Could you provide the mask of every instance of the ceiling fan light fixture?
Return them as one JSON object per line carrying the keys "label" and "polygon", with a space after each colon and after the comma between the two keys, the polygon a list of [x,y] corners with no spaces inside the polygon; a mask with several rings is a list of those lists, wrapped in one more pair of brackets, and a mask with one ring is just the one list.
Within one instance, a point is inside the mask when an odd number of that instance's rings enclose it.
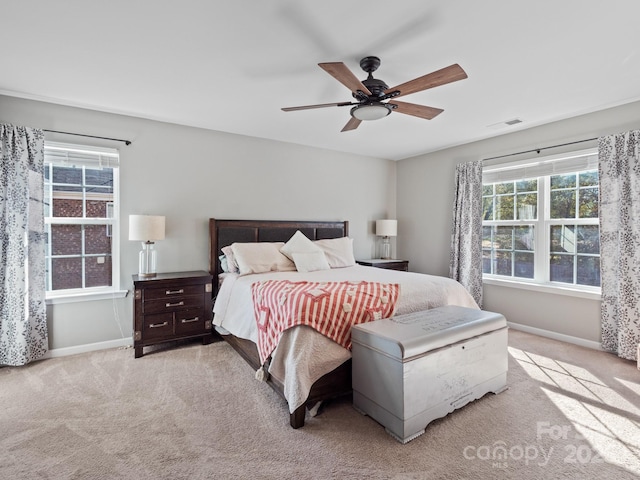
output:
{"label": "ceiling fan light fixture", "polygon": [[391,112],[391,108],[386,104],[379,102],[371,102],[365,104],[357,105],[351,109],[351,116],[357,119],[367,121],[380,119],[386,116]]}

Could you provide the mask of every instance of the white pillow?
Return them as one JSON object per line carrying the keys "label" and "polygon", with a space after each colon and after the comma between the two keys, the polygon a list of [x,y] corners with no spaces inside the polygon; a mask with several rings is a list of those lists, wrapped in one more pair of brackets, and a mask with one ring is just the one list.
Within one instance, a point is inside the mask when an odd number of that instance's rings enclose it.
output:
{"label": "white pillow", "polygon": [[306,237],[299,229],[279,251],[291,260],[293,260],[293,253],[305,253],[322,252],[322,250]]}
{"label": "white pillow", "polygon": [[228,269],[226,271],[234,273],[238,273],[239,271],[238,265],[235,259],[231,246],[224,246],[221,250],[224,255],[225,255],[226,259],[227,267]]}
{"label": "white pillow", "polygon": [[339,268],[353,266],[356,264],[353,252],[353,239],[348,237],[341,237],[339,238],[318,240],[314,242],[314,245],[322,249],[325,254],[327,261],[331,268]]}
{"label": "white pillow", "polygon": [[298,272],[309,272],[321,270],[329,270],[330,267],[324,254],[321,250],[314,252],[295,252],[292,254],[295,265]]}
{"label": "white pillow", "polygon": [[256,273],[263,273],[271,271],[296,271],[294,263],[281,253],[280,249],[284,244],[281,242],[258,242],[256,243],[234,243],[231,247],[241,275]]}

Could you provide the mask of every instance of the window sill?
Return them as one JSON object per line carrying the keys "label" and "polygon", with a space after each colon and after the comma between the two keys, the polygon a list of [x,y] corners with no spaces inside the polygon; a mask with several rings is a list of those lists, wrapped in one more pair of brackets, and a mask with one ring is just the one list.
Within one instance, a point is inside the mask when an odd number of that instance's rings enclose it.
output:
{"label": "window sill", "polygon": [[46,304],[49,305],[90,301],[106,300],[111,299],[123,298],[127,296],[129,290],[99,290],[97,291],[86,291],[71,293],[47,293],[46,298]]}
{"label": "window sill", "polygon": [[600,289],[585,290],[557,285],[544,284],[491,277],[492,278],[483,277],[483,284],[515,288],[546,293],[569,296],[589,299],[594,300],[601,300],[601,296]]}

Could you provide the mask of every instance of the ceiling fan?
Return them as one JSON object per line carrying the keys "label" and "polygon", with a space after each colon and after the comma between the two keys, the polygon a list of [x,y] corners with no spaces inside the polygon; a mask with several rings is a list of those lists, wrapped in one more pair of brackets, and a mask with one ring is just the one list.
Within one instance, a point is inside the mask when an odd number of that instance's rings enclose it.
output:
{"label": "ceiling fan", "polygon": [[385,117],[393,111],[431,120],[444,110],[436,108],[393,100],[385,103],[385,101],[467,78],[467,74],[457,63],[391,88],[382,80],[373,78],[372,74],[380,65],[380,58],[373,56],[367,56],[360,61],[360,66],[368,75],[367,79],[360,81],[343,62],[318,63],[318,65],[337,80],[350,89],[357,102],[341,102],[282,108],[284,112],[338,106],[353,106],[350,112],[351,118],[341,131],[355,130],[363,120],[375,120]]}

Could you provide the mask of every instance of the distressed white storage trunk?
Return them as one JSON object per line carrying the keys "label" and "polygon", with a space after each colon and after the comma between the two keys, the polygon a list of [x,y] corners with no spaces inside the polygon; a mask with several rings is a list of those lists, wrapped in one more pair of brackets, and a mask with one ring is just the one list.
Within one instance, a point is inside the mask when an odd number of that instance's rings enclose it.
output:
{"label": "distressed white storage trunk", "polygon": [[498,393],[506,388],[506,376],[508,367],[506,318],[497,313],[455,306],[447,306],[357,325],[352,328],[352,379],[354,407],[386,427],[387,431],[403,444],[422,434],[431,421],[444,416],[489,392]]}

